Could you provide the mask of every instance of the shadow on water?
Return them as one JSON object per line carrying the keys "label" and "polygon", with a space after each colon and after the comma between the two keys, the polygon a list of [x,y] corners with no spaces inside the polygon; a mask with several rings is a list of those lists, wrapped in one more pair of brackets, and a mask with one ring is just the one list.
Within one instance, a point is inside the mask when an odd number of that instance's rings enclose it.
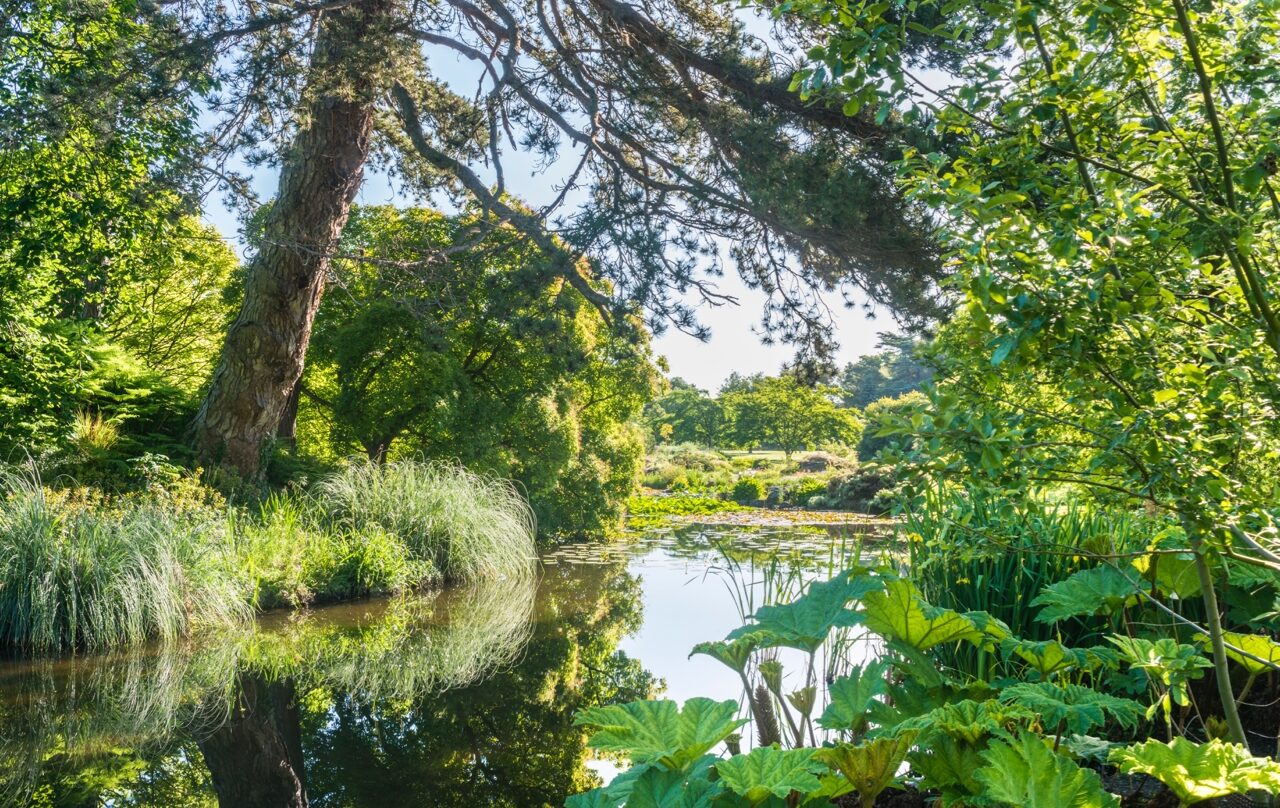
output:
{"label": "shadow on water", "polygon": [[424,596],[344,604],[303,615],[269,615],[241,631],[201,636],[182,646],[148,647],[106,656],[0,662],[0,804],[31,806],[271,806],[553,806],[596,782],[574,714],[586,706],[646,697],[662,676],[673,699],[701,693],[734,698],[741,689],[687,654],[693,642],[721,637],[759,604],[787,596],[806,578],[840,567],[858,537],[825,530],[684,527],[649,532],[626,544],[565,547],[546,557],[540,580],[459,587]]}

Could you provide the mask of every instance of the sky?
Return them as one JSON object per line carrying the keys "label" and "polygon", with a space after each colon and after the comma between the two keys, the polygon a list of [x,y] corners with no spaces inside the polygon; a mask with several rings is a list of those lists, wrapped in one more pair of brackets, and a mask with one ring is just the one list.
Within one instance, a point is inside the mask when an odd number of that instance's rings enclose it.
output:
{"label": "sky", "polygon": [[[702,306],[697,309],[700,322],[710,328],[710,338],[705,342],[670,328],[654,340],[655,354],[665,358],[671,374],[709,391],[716,391],[730,374],[776,374],[794,355],[794,347],[785,344],[765,345],[758,330],[766,301],[763,292],[747,288],[726,260],[726,273],[718,281],[719,291],[738,299],[740,305]],[[881,306],[874,319],[869,318],[861,305],[848,310],[837,293],[826,301],[832,311],[838,348],[836,359],[840,366],[877,349],[880,332],[895,331],[892,315]],[[556,163],[540,167],[527,155],[512,153],[502,155],[507,191],[534,206],[548,203],[556,194],[557,164],[571,167],[574,155],[566,151]],[[467,96],[473,95],[479,76],[472,65],[451,51],[428,47],[426,53],[434,75]],[[216,227],[242,258],[245,254],[238,214],[215,194],[205,209],[205,221]],[[411,205],[419,202],[395,186],[385,175],[369,171],[356,203]],[[260,167],[251,172],[253,190],[260,201],[274,197],[278,172]],[[572,206],[574,200],[571,194],[565,201]]]}

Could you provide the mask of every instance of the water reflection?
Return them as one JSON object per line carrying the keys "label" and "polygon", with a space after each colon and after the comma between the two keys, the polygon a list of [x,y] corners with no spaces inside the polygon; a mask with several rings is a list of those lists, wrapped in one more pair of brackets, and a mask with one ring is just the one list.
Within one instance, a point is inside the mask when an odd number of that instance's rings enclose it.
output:
{"label": "water reflection", "polygon": [[788,596],[802,580],[842,566],[860,539],[851,532],[688,528],[652,532],[629,545],[567,548],[547,557],[541,581],[461,588],[425,597],[349,604],[298,617],[274,616],[242,631],[199,638],[186,646],[67,660],[18,661],[0,664],[0,804],[44,806],[481,806],[559,806],[566,795],[594,785],[581,731],[572,726],[573,715],[585,706],[645,697],[663,677],[673,698],[705,695],[734,698],[742,689],[735,676],[704,657],[687,658],[693,643],[721,637],[761,604]]}

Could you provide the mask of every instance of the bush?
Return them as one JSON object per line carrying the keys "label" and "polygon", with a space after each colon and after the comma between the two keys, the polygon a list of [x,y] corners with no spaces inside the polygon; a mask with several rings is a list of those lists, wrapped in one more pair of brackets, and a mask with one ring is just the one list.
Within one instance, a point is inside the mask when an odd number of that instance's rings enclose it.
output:
{"label": "bush", "polygon": [[789,505],[802,506],[807,506],[813,498],[824,495],[827,490],[827,479],[819,477],[801,477],[787,482],[783,487],[782,494],[784,503]]}
{"label": "bush", "polygon": [[736,503],[747,504],[763,501],[766,495],[766,486],[760,479],[754,476],[747,475],[739,478],[732,489],[731,497]]}
{"label": "bush", "polygon": [[374,530],[389,532],[404,541],[415,557],[432,563],[448,581],[531,575],[536,557],[534,519],[529,506],[508,481],[474,474],[460,467],[436,463],[402,461],[381,465],[358,463],[318,484],[316,503],[331,523],[362,535]]}
{"label": "bush", "polygon": [[828,507],[839,509],[880,515],[888,512],[894,503],[894,488],[896,481],[891,470],[885,467],[873,464],[865,464],[853,472],[833,477],[828,481],[824,499]]}
{"label": "bush", "polygon": [[155,637],[170,641],[202,625],[230,625],[250,616],[246,586],[235,562],[227,517],[216,510],[180,507],[163,501],[126,500],[116,504],[51,494],[34,478],[3,471],[0,482],[0,643],[40,653],[66,648],[102,649]]}

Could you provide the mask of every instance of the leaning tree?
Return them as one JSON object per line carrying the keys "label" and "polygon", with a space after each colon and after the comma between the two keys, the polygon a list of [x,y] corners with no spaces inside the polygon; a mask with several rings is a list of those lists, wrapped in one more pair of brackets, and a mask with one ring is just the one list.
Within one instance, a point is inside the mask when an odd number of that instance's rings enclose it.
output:
{"label": "leaning tree", "polygon": [[[818,362],[832,349],[831,320],[820,290],[862,291],[916,325],[938,315],[941,271],[927,215],[896,192],[892,165],[902,148],[925,137],[885,110],[847,114],[840,101],[819,94],[802,101],[791,87],[804,55],[789,44],[805,34],[748,20],[708,0],[525,0],[328,0],[282,3],[163,0],[155,5],[129,4],[129,12],[173,35],[132,55],[141,70],[194,93],[203,126],[197,166],[214,185],[252,205],[245,169],[268,163],[279,168],[279,188],[257,224],[241,302],[194,429],[203,457],[254,475],[270,438],[290,425],[312,325],[353,200],[371,163],[418,195],[447,192],[480,206],[489,225],[516,228],[554,259],[555,269],[607,315],[643,310],[652,326],[701,332],[688,301],[730,302],[714,283],[725,262],[769,296],[764,318],[771,334],[796,344],[803,358]],[[551,199],[536,209],[513,202],[503,164],[516,157],[544,166]],[[474,86],[442,79],[459,60],[473,66]],[[607,295],[579,275],[585,259],[610,286]],[[448,250],[420,257],[423,263],[448,262]]]}

